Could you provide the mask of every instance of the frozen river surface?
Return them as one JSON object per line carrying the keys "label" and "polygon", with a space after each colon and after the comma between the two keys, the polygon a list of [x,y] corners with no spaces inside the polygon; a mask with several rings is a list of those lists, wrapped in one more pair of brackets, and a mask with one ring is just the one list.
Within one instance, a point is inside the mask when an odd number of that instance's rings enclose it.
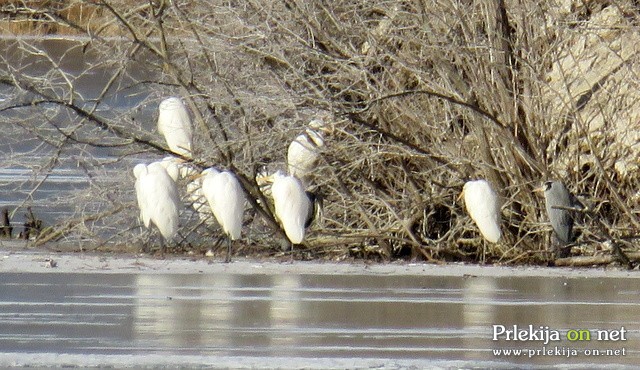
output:
{"label": "frozen river surface", "polygon": [[[226,264],[184,260],[158,260],[104,256],[55,256],[57,268],[46,267],[45,255],[22,252],[6,252],[0,262],[0,367],[19,366],[205,367],[264,368],[379,368],[542,367],[563,364],[576,368],[603,366],[630,367],[640,363],[640,287],[636,272],[490,268],[459,266],[402,265],[377,266],[295,263],[287,264],[242,261]],[[530,337],[526,340],[507,340],[504,335],[493,341],[494,324]],[[520,355],[497,353],[506,349],[524,349]],[[570,341],[579,332],[583,340]]]}

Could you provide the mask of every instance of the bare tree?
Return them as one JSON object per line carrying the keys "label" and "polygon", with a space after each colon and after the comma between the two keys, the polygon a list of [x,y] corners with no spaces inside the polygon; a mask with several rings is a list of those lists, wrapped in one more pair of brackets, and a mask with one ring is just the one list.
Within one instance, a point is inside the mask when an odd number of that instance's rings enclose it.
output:
{"label": "bare tree", "polygon": [[[254,181],[256,173],[264,166],[284,168],[286,146],[318,115],[330,116],[335,132],[327,139],[313,183],[324,196],[324,220],[313,228],[305,251],[311,256],[390,258],[407,257],[431,260],[478,260],[482,239],[455,199],[467,179],[487,178],[504,198],[503,215],[504,241],[488,248],[487,260],[498,262],[536,262],[549,260],[546,215],[532,189],[548,178],[563,178],[572,190],[593,200],[589,216],[584,218],[575,253],[597,255],[603,239],[612,239],[630,248],[640,225],[636,215],[638,166],[628,157],[638,155],[635,143],[638,114],[634,106],[638,66],[636,52],[623,41],[637,38],[638,10],[632,1],[609,5],[576,1],[507,2],[503,0],[387,1],[248,1],[235,4],[222,1],[66,1],[47,4],[19,0],[2,5],[3,27],[16,36],[5,39],[0,65],[3,98],[1,118],[11,132],[6,167],[25,166],[34,174],[13,187],[21,196],[15,207],[39,206],[32,196],[64,168],[81,169],[82,183],[52,201],[72,206],[69,218],[51,219],[53,231],[39,240],[61,239],[108,246],[128,244],[137,235],[131,169],[136,161],[154,159],[170,153],[155,127],[157,105],[165,96],[182,96],[193,114],[196,134],[193,165],[202,169],[214,165],[235,171],[253,203],[246,221],[246,250],[257,251],[273,246],[272,237],[282,238],[268,202]],[[208,245],[213,230],[185,210],[181,235],[185,249]],[[43,35],[63,35],[62,40]]]}

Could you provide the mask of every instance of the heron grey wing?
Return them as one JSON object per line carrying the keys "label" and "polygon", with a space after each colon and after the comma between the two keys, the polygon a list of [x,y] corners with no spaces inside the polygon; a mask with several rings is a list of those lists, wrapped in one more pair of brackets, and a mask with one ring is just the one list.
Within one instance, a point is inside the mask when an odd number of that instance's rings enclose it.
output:
{"label": "heron grey wing", "polygon": [[557,230],[558,237],[564,244],[573,242],[573,233],[572,231],[574,222],[573,217],[570,211],[563,210],[560,216],[560,226],[561,224],[560,230]]}
{"label": "heron grey wing", "polygon": [[576,209],[583,210],[586,208],[584,204],[579,200],[579,198],[572,194],[570,194],[570,201],[571,207]]}

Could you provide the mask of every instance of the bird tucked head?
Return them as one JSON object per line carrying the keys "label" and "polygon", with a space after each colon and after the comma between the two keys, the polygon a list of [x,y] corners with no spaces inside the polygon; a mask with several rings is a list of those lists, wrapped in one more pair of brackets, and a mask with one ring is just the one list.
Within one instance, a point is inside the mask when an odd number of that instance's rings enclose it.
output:
{"label": "bird tucked head", "polygon": [[184,103],[183,103],[181,98],[177,97],[171,97],[164,99],[159,105],[159,109],[162,110],[169,110],[184,109]]}
{"label": "bird tucked head", "polygon": [[[333,121],[328,117],[318,117],[311,120],[308,124],[308,128],[318,133],[322,133],[331,134],[335,131],[335,127]],[[329,121],[329,123],[326,122]]]}
{"label": "bird tucked head", "polygon": [[146,164],[142,163],[139,163],[134,167],[133,172],[136,179],[139,179],[142,174],[147,172],[147,168]]}
{"label": "bird tucked head", "polygon": [[258,174],[256,177],[256,183],[260,186],[270,186],[276,179],[285,177],[287,176],[283,171],[279,170],[272,174]]}
{"label": "bird tucked head", "polygon": [[213,167],[211,167],[202,171],[201,176],[205,176],[209,174],[218,174],[220,171],[217,169]]}

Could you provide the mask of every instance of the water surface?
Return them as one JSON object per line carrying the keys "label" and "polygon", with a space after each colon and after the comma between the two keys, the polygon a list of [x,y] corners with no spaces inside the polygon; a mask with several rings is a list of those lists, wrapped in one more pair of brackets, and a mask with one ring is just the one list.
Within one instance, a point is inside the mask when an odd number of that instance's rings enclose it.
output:
{"label": "water surface", "polygon": [[[101,365],[161,364],[165,361],[212,366],[267,366],[298,367],[314,363],[326,366],[351,367],[380,365],[386,367],[419,366],[433,364],[446,367],[539,365],[568,364],[577,367],[599,364],[633,365],[639,363],[640,293],[635,280],[617,278],[467,277],[271,274],[107,274],[5,273],[0,276],[0,351],[6,354],[0,360],[11,361],[13,356],[36,366],[44,354],[63,354],[80,363],[102,355]],[[492,340],[493,325],[526,329],[531,325],[559,332],[562,340],[545,343],[541,340],[521,341]],[[619,331],[624,326],[625,341],[597,341],[596,330]],[[594,334],[589,341],[571,342],[566,339],[567,331],[576,329],[588,330]],[[526,349],[521,355],[497,355],[494,350]],[[625,355],[606,355],[605,350],[624,350]]]}

